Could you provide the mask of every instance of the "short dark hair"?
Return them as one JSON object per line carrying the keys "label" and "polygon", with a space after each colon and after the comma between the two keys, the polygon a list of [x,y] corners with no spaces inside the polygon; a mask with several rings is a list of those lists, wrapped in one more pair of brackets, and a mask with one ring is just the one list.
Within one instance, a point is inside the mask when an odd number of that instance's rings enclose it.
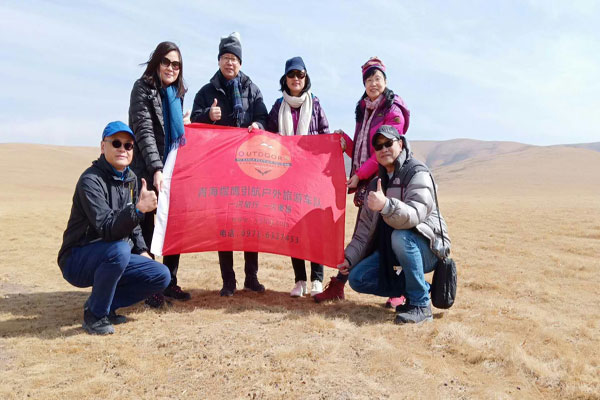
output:
{"label": "short dark hair", "polygon": [[375,74],[377,70],[378,71],[381,72],[385,80],[387,81],[387,77],[384,71],[378,68],[372,68],[368,70],[367,71],[363,77],[363,84],[365,83],[366,79],[367,79]]}
{"label": "short dark hair", "polygon": [[[286,77],[286,73],[280,79],[280,91],[284,91],[288,94],[291,95],[289,88],[287,85]],[[308,91],[311,87],[311,82],[308,73],[306,73],[305,81],[305,85],[303,89],[300,94],[301,95]]]}
{"label": "short dark hair", "polygon": [[177,97],[183,97],[187,90],[183,77],[183,61],[179,47],[173,42],[166,41],[158,44],[155,50],[151,53],[147,62],[139,65],[146,65],[146,68],[142,76],[145,80],[157,88],[161,87],[162,83],[158,74],[158,70],[162,59],[171,51],[177,51],[180,59],[180,66],[178,78],[174,83],[177,88]]}

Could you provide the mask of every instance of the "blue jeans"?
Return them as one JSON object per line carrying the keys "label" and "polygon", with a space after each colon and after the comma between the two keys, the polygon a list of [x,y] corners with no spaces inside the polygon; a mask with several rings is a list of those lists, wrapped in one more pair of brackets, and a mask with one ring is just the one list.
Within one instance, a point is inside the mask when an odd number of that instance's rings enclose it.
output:
{"label": "blue jeans", "polygon": [[425,273],[432,272],[438,259],[430,249],[428,239],[412,230],[394,230],[391,240],[393,251],[402,270],[401,275],[395,275],[388,286],[381,281],[380,270],[380,253],[376,251],[364,259],[351,269],[348,280],[352,289],[360,293],[364,293],[387,297],[395,297],[406,296],[409,304],[416,306],[427,306],[429,302],[429,284],[425,279]]}
{"label": "blue jeans", "polygon": [[71,284],[77,287],[87,287],[92,286],[92,292],[88,301],[88,306],[91,312],[97,317],[104,317],[111,311],[134,304],[155,293],[160,292],[166,288],[170,281],[170,274],[168,268],[158,262],[143,256],[132,254],[128,243],[124,241],[105,242],[101,241],[80,247],[74,247],[63,268],[63,277]]}

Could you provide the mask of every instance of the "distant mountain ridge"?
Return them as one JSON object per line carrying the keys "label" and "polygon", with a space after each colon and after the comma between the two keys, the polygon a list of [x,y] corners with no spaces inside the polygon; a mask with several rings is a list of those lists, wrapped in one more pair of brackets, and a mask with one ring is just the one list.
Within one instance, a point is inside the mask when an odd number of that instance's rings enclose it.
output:
{"label": "distant mountain ridge", "polygon": [[597,152],[600,152],[600,142],[544,146],[530,145],[516,142],[490,141],[484,141],[472,139],[453,139],[445,141],[425,141],[411,140],[410,143],[412,150],[416,158],[426,163],[429,167],[433,169],[454,164],[465,160],[490,158],[504,154],[520,152],[530,149],[538,148],[542,149],[547,148],[564,147],[579,148]]}
{"label": "distant mountain ridge", "polygon": [[[563,145],[562,146],[587,149],[600,152],[600,142],[594,142],[590,143],[574,144],[569,144]],[[557,145],[560,146],[561,146],[561,145]]]}

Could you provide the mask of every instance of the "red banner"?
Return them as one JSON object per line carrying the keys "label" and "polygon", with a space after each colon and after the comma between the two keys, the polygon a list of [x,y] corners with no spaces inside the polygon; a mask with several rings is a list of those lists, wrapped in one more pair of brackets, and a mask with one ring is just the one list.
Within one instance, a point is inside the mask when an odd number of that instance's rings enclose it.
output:
{"label": "red banner", "polygon": [[159,198],[156,226],[152,243],[152,253],[161,255],[220,250],[224,251],[239,250],[264,252],[286,255],[334,267],[343,261],[346,192],[344,163],[338,135],[282,136],[259,130],[248,133],[247,129],[203,124],[190,124],[185,127],[186,143],[170,153],[164,167],[165,184]]}

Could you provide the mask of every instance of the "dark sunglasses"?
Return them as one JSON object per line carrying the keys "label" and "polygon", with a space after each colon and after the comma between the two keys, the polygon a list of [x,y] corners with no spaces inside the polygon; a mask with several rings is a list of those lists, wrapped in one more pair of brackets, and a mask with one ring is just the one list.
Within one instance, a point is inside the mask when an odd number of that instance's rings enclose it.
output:
{"label": "dark sunglasses", "polygon": [[381,150],[385,147],[385,148],[389,148],[393,145],[396,140],[387,140],[386,142],[374,144],[373,147],[376,151],[380,151]]}
{"label": "dark sunglasses", "polygon": [[303,71],[295,70],[291,70],[286,74],[287,78],[293,79],[294,78],[303,79],[306,77],[306,73]]}
{"label": "dark sunglasses", "polygon": [[104,141],[110,142],[115,149],[119,149],[122,145],[126,151],[130,151],[133,149],[134,145],[132,142],[126,142],[124,143],[117,139],[113,140],[106,140]]}
{"label": "dark sunglasses", "polygon": [[167,58],[167,57],[163,57],[161,61],[161,65],[167,68],[172,65],[172,69],[175,70],[179,70],[181,66],[181,63],[178,61],[172,61]]}

